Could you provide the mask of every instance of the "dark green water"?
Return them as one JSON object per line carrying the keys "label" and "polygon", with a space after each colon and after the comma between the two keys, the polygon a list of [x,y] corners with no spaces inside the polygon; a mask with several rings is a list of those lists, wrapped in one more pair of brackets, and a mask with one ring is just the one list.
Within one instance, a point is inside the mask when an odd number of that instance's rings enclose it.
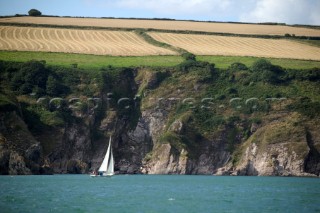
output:
{"label": "dark green water", "polygon": [[111,178],[91,178],[87,175],[54,175],[52,176],[0,176],[0,212],[122,212],[171,212],[175,213],[196,212],[293,212],[320,212],[320,178],[255,177],[230,177],[204,176],[148,175],[118,175]]}

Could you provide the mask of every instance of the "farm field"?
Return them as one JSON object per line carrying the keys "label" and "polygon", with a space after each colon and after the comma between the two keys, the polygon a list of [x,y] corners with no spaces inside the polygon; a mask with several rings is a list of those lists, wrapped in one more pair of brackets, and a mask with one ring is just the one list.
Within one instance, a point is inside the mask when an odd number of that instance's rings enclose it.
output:
{"label": "farm field", "polygon": [[240,56],[248,56],[278,58],[305,59],[303,60],[320,60],[320,48],[286,39],[269,39],[253,38],[235,37],[225,36],[203,35],[180,34],[168,33],[161,33],[152,32],[147,33],[156,40],[177,47],[184,49],[196,55],[217,55]]}
{"label": "farm field", "polygon": [[[138,67],[142,66],[153,67],[169,67],[177,65],[183,61],[182,57],[178,56],[128,56],[124,57],[120,56],[113,56],[91,55],[67,53],[32,52],[4,51],[0,51],[0,60],[9,61],[25,62],[36,59],[37,60],[45,60],[48,65],[55,65],[65,67],[69,67],[73,64],[77,64],[80,69],[98,69],[109,66],[118,67]],[[197,56],[197,60],[202,61],[207,61],[215,64],[215,67],[225,69],[235,62],[240,62],[249,67],[259,58],[255,57],[226,56]],[[320,61],[292,60],[294,59],[281,59],[267,58],[273,64],[281,66],[284,68],[299,69],[308,69],[316,67],[320,69]]]}
{"label": "farm field", "polygon": [[126,56],[162,55],[175,55],[176,53],[170,50],[149,44],[133,32],[123,31],[82,30],[70,29],[46,28],[20,27],[4,26],[0,26],[0,50],[36,51],[75,53],[101,55]]}
{"label": "farm field", "polygon": [[248,24],[221,23],[205,22],[181,21],[152,20],[117,19],[95,18],[74,18],[52,17],[27,17],[15,17],[1,18],[0,23],[18,23],[39,24],[67,26],[80,26],[95,27],[118,28],[129,28],[133,29],[140,28],[148,29],[169,30],[192,31],[204,32],[221,33],[241,34],[252,35],[283,35],[287,34],[299,36],[313,36],[320,37],[320,30],[300,27],[296,27],[280,25],[270,25]]}

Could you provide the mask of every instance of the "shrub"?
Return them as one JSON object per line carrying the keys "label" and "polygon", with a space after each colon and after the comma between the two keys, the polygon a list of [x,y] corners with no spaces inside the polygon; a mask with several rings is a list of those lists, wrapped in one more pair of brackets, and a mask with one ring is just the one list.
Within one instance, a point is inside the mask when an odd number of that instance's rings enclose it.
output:
{"label": "shrub", "polygon": [[198,64],[199,63],[193,60],[187,60],[178,65],[178,67],[179,71],[183,72],[187,72],[194,67],[196,67]]}
{"label": "shrub", "polygon": [[50,75],[47,80],[46,85],[46,93],[51,96],[56,96],[60,93],[61,89],[61,87],[59,83],[56,78],[55,78],[51,75]]}
{"label": "shrub", "polygon": [[248,70],[248,68],[245,64],[237,62],[233,63],[228,67],[228,70],[234,72],[239,71]]}
{"label": "shrub", "polygon": [[29,16],[41,16],[42,14],[39,10],[35,9],[32,9],[28,11]]}
{"label": "shrub", "polygon": [[227,93],[230,94],[237,94],[238,93],[237,89],[230,87],[229,86],[226,90]]}
{"label": "shrub", "polygon": [[270,61],[269,61],[265,59],[259,59],[257,60],[252,64],[251,69],[253,72],[260,72],[266,70],[272,70],[273,68],[273,66]]}
{"label": "shrub", "polygon": [[207,62],[200,62],[192,60],[187,60],[178,65],[178,70],[181,72],[188,73],[192,73],[192,75],[196,75],[198,77],[198,81],[203,83],[208,82],[215,79],[217,77],[217,73],[215,68],[215,64],[211,64]]}
{"label": "shrub", "polygon": [[277,66],[271,64],[271,62],[265,59],[260,59],[256,61],[255,61],[251,67],[251,71],[253,72],[252,79],[254,81],[261,81],[269,83],[274,83],[272,84],[278,83],[281,81],[280,78],[284,73],[283,69],[281,67]]}
{"label": "shrub", "polygon": [[17,91],[21,94],[26,94],[30,93],[37,87],[43,89],[41,90],[45,90],[48,76],[49,70],[46,69],[44,64],[38,61],[31,61],[24,63],[21,65],[20,69],[15,72],[10,83],[13,90]]}
{"label": "shrub", "polygon": [[303,70],[288,70],[286,76],[285,75],[286,80],[290,80],[295,79],[301,81],[307,80],[310,81],[319,81],[320,79],[320,69],[318,68],[311,68],[313,69]]}
{"label": "shrub", "polygon": [[183,53],[182,56],[185,60],[190,60],[195,61],[196,60],[196,56],[194,54],[190,53]]}

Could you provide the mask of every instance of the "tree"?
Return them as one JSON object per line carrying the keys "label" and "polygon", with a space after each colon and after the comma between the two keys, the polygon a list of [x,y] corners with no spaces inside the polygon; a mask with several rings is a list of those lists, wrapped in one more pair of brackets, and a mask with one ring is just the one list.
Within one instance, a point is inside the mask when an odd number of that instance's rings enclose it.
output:
{"label": "tree", "polygon": [[281,80],[280,78],[284,73],[283,69],[279,66],[274,65],[269,61],[265,59],[259,59],[252,64],[251,69],[253,73],[253,79],[256,81],[261,81],[270,83],[275,84],[281,82]]}
{"label": "tree", "polygon": [[28,11],[29,16],[41,16],[42,14],[39,10],[35,9],[32,9]]}
{"label": "tree", "polygon": [[236,63],[232,63],[228,68],[229,71],[235,72],[239,71],[248,70],[248,68],[245,64],[238,62],[234,62]]}
{"label": "tree", "polygon": [[194,54],[190,53],[183,53],[182,56],[184,59],[188,61],[189,60],[196,61],[196,56]]}
{"label": "tree", "polygon": [[271,62],[265,59],[259,59],[257,60],[252,64],[251,69],[253,72],[260,72],[266,70],[272,70],[274,66],[273,66]]}
{"label": "tree", "polygon": [[30,93],[37,87],[38,87],[43,90],[47,89],[46,88],[46,84],[49,73],[49,70],[46,69],[45,66],[44,62],[34,61],[28,61],[30,62],[22,63],[20,69],[18,69],[14,74],[11,81],[11,86],[13,90],[17,91],[21,94],[26,94]]}

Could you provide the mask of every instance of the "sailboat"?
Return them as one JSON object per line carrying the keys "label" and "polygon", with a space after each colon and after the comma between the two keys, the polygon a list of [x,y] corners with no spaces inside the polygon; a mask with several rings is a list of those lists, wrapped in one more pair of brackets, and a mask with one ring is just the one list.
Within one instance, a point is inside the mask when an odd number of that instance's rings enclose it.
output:
{"label": "sailboat", "polygon": [[114,175],[114,160],[112,151],[111,140],[111,136],[109,140],[109,145],[105,156],[103,161],[98,171],[98,174],[94,174],[96,173],[89,175],[92,177],[110,177]]}

